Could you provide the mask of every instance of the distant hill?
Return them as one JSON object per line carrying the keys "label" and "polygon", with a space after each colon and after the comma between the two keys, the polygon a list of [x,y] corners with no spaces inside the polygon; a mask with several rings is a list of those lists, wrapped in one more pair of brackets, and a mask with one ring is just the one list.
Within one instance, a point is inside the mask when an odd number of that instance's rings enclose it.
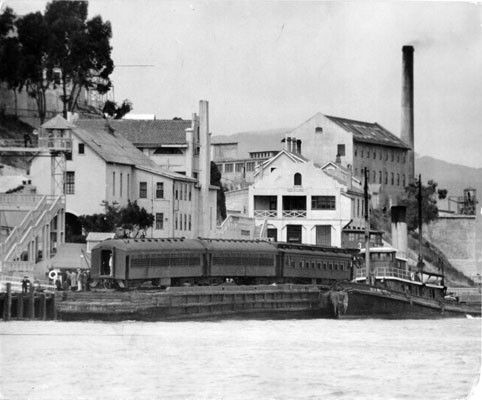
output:
{"label": "distant hill", "polygon": [[[430,178],[438,183],[438,189],[448,189],[448,197],[455,196],[463,196],[463,189],[474,188],[477,190],[477,197],[479,200],[479,205],[482,197],[482,168],[474,168],[446,162],[427,156],[424,156],[415,158],[415,170],[417,175],[422,174],[422,182],[426,183]],[[439,208],[445,208],[447,203],[440,201]]]}

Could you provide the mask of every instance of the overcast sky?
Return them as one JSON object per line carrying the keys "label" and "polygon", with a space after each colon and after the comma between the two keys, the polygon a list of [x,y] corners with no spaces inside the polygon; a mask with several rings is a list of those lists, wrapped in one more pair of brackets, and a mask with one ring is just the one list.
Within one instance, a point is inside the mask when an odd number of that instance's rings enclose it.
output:
{"label": "overcast sky", "polygon": [[[421,2],[237,1],[89,0],[89,18],[98,14],[113,24],[113,59],[117,66],[113,76],[115,101],[132,100],[135,114],[155,114],[159,119],[188,118],[197,111],[200,98],[210,102],[210,129],[214,135],[298,126],[317,112],[347,118],[379,123],[395,134],[400,135],[402,46],[408,44],[415,46],[415,152],[472,167],[482,167],[482,6],[473,2]],[[45,10],[45,0],[3,0],[3,5],[11,6],[18,14]]]}

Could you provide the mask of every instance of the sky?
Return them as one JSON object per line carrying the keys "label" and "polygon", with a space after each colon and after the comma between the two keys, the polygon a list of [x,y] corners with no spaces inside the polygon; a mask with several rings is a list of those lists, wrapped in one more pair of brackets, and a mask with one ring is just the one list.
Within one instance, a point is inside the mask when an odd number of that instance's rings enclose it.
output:
{"label": "sky", "polygon": [[[429,1],[378,2],[372,1],[342,2],[320,1],[227,1],[89,0],[89,18],[99,14],[113,25],[112,56],[116,67],[112,76],[115,101],[120,102],[128,98],[133,104],[133,114],[155,114],[158,119],[188,118],[199,111],[199,100],[209,100],[210,131],[213,135],[296,127],[317,113],[370,122],[377,122],[396,135],[400,135],[402,62],[402,45],[414,45],[415,153],[463,165],[482,168],[482,3],[451,1],[447,2]],[[45,10],[45,0],[0,0],[0,4],[11,7],[18,14]]]}

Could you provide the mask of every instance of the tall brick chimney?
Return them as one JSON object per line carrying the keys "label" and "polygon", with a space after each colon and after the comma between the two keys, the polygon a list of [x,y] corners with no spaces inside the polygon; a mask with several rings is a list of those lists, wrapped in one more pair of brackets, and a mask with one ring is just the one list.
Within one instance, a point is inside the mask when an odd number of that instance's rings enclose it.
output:
{"label": "tall brick chimney", "polygon": [[408,182],[413,183],[415,179],[414,160],[414,88],[413,65],[413,56],[414,50],[413,46],[403,46],[402,49],[403,54],[402,73],[402,101],[401,130],[401,139],[411,148],[408,152]]}

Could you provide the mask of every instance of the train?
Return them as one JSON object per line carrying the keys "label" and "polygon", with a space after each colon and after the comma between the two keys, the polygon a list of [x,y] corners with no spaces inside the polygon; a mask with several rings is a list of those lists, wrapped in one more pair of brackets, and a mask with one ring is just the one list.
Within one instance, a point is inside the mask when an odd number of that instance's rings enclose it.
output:
{"label": "train", "polygon": [[353,277],[353,269],[356,256],[355,250],[326,246],[284,243],[259,240],[199,239],[174,238],[170,239],[153,238],[137,239],[108,239],[99,243],[92,249],[90,274],[94,284],[108,288],[133,289],[148,285],[152,287],[221,285],[227,282],[238,285],[281,284],[287,283],[306,284],[332,284],[339,281],[350,281]]}

